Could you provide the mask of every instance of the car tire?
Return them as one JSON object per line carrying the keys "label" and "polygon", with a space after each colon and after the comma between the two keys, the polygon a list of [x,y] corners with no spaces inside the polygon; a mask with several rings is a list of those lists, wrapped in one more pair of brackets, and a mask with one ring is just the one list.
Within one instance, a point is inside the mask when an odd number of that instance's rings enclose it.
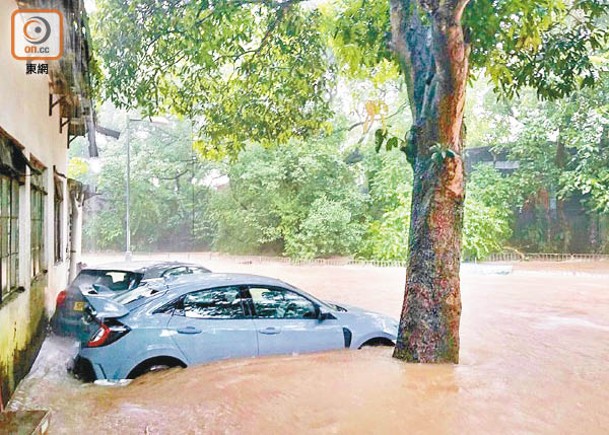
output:
{"label": "car tire", "polygon": [[156,372],[176,367],[180,367],[183,368],[187,366],[184,363],[177,359],[170,357],[158,357],[145,361],[141,363],[132,370],[127,377],[129,379],[134,379],[147,373]]}
{"label": "car tire", "polygon": [[374,338],[367,341],[360,346],[359,349],[361,349],[365,347],[391,347],[395,346],[395,343],[389,339],[382,337],[377,337],[379,338]]}

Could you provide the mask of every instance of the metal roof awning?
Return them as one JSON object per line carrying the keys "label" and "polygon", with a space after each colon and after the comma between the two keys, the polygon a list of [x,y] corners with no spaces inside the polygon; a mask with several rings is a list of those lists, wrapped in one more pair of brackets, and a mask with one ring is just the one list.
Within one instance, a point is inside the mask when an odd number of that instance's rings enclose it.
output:
{"label": "metal roof awning", "polygon": [[41,0],[19,0],[18,5],[23,9],[53,7],[61,11],[64,18],[64,52],[61,59],[49,62],[49,116],[53,114],[56,106],[59,106],[60,120],[58,128],[61,134],[66,127],[68,134],[68,146],[75,137],[84,136],[89,140],[89,157],[98,157],[98,152],[95,134],[95,115],[91,74],[92,55],[91,48],[91,36],[88,24],[88,20],[83,0],[63,0],[52,2]]}

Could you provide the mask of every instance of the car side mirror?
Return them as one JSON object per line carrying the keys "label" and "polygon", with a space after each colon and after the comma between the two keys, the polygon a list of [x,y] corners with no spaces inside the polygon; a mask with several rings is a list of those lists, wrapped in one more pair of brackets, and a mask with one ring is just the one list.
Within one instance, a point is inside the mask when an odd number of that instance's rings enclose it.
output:
{"label": "car side mirror", "polygon": [[331,314],[333,313],[327,312],[322,310],[321,307],[316,307],[316,309],[317,319],[320,321],[328,320],[329,319],[335,319],[335,317]]}

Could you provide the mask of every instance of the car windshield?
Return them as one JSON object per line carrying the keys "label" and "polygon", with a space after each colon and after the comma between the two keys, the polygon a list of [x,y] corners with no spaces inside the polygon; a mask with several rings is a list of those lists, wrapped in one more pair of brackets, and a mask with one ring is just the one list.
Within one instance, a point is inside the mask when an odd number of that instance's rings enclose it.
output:
{"label": "car windshield", "polygon": [[293,287],[288,285],[288,288],[294,290],[310,300],[312,300],[322,306],[329,309],[339,311],[347,311],[344,307],[340,307],[332,303],[327,302],[317,298],[303,290]]}
{"label": "car windshield", "polygon": [[92,286],[94,284],[101,285],[113,291],[119,292],[128,290],[134,288],[138,283],[142,276],[139,273],[116,270],[103,270],[85,269],[87,270],[82,270],[72,283],[72,285],[80,288]]}

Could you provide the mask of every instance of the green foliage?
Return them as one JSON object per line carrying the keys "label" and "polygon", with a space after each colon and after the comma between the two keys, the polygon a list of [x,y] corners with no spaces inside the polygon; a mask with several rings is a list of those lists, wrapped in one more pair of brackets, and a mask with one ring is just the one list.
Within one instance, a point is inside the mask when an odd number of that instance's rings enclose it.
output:
{"label": "green foliage", "polygon": [[215,245],[218,249],[233,252],[264,252],[304,258],[350,254],[361,241],[363,197],[354,180],[354,176],[341,156],[338,147],[340,138],[334,137],[311,141],[306,144],[293,140],[280,147],[268,149],[258,145],[248,146],[228,168],[230,187],[220,192],[214,201],[213,214],[218,224],[218,232]]}
{"label": "green foliage", "polygon": [[396,136],[391,134],[387,128],[380,128],[375,131],[374,137],[375,151],[378,153],[385,144],[385,150],[390,151],[393,149],[399,149],[402,151],[406,151],[406,141]]}
{"label": "green foliage", "polygon": [[513,217],[513,210],[522,205],[525,199],[525,193],[519,189],[519,176],[503,175],[491,165],[487,164],[479,164],[474,167],[468,178],[468,196],[474,200],[486,206],[495,208],[499,216],[506,220],[511,220]]}
{"label": "green foliage", "polygon": [[368,187],[368,212],[369,220],[363,244],[358,253],[360,257],[378,260],[405,260],[408,249],[408,232],[410,217],[412,181],[412,173],[410,166],[406,164],[406,155],[397,149],[393,148],[389,150],[367,150],[363,164]]}
{"label": "green foliage", "polygon": [[[504,151],[510,160],[518,162],[519,168],[509,177],[511,189],[506,195],[514,197],[507,209],[521,208],[524,221],[516,227],[511,243],[528,250],[559,252],[567,252],[572,249],[602,250],[606,235],[601,234],[597,237],[586,235],[585,223],[597,214],[601,215],[609,211],[609,155],[608,151],[609,123],[609,74],[603,73],[596,89],[583,89],[559,100],[539,102],[530,92],[511,102],[493,103],[486,101],[484,116],[491,120],[490,127],[493,131],[480,141],[494,146],[495,151]],[[575,226],[566,214],[568,208],[580,207],[591,216],[581,216],[581,221]]]}
{"label": "green foliage", "polygon": [[[473,75],[481,72],[491,79],[498,94],[510,98],[527,88],[533,88],[542,99],[559,99],[578,89],[595,85],[606,66],[595,57],[604,49],[608,39],[607,24],[607,14],[609,6],[605,0],[506,0],[502,1],[484,0],[471,0],[465,9],[464,22],[467,37],[471,45],[471,68]],[[362,77],[367,74],[374,79],[375,68],[386,68],[385,64],[393,58],[387,49],[389,40],[388,2],[383,0],[338,2],[332,46],[347,75]]]}
{"label": "green foliage", "polygon": [[353,209],[342,201],[330,200],[324,196],[315,200],[311,206],[311,210],[301,224],[299,231],[289,232],[285,242],[285,252],[289,257],[306,258],[325,257],[333,255],[349,255],[356,250],[361,242],[364,225],[354,220]]}
{"label": "green foliage", "polygon": [[516,120],[522,127],[518,135],[511,138],[504,138],[496,147],[507,151],[511,159],[519,161],[517,175],[519,189],[526,195],[533,194],[542,188],[552,189],[558,192],[560,198],[564,199],[575,193],[583,195],[590,209],[602,212],[609,210],[609,176],[608,172],[609,158],[609,74],[602,74],[601,83],[595,90],[582,90],[565,99],[534,105],[526,99],[520,99],[512,104],[518,108],[516,116],[507,115],[503,117],[505,123],[511,118]]}
{"label": "green foliage", "polygon": [[199,150],[204,154],[215,157],[238,152],[247,142],[280,143],[291,137],[306,137],[327,127],[325,123],[329,117],[329,92],[333,82],[333,67],[328,61],[324,36],[320,34],[320,16],[317,11],[298,7],[287,8],[278,4],[223,1],[212,5],[206,1],[178,2],[167,3],[161,0],[99,0],[95,26],[98,51],[104,62],[106,94],[118,107],[128,108],[137,105],[145,114],[170,113],[198,119]]}
{"label": "green foliage", "polygon": [[522,89],[528,87],[535,89],[539,96],[546,99],[560,98],[579,88],[594,85],[598,80],[602,66],[594,62],[594,54],[604,46],[607,40],[606,16],[609,6],[605,0],[507,0],[498,2],[490,0],[472,0],[466,9],[464,19],[472,43],[471,63],[475,69],[484,69],[493,82],[497,91],[508,97],[514,96]]}
{"label": "green foliage", "polygon": [[89,167],[87,163],[83,158],[78,157],[74,157],[69,160],[68,169],[68,177],[78,180],[83,180],[89,172]]}
{"label": "green foliage", "polygon": [[473,171],[468,182],[468,192],[465,203],[463,239],[463,255],[466,260],[483,260],[490,254],[502,251],[507,244],[512,234],[513,216],[514,209],[522,203],[522,198],[514,188],[514,178],[503,176],[490,165],[478,165]]}
{"label": "green foliage", "polygon": [[[167,112],[196,119],[196,147],[203,156],[219,158],[229,155],[234,159],[227,168],[231,186],[211,196],[204,188],[200,202],[191,200],[191,209],[202,210],[195,227],[206,237],[218,230],[214,240],[219,249],[242,252],[271,252],[306,258],[356,252],[367,258],[405,259],[410,205],[411,173],[406,161],[414,162],[414,141],[389,133],[383,83],[394,80],[400,71],[389,50],[389,3],[385,0],[357,1],[343,0],[317,8],[288,2],[125,0],[99,0],[95,31],[107,96],[120,107],[139,106],[145,114]],[[514,198],[523,198],[543,184],[555,186],[563,196],[582,191],[597,210],[607,210],[608,200],[606,152],[594,120],[605,124],[606,105],[596,109],[581,102],[584,95],[596,102],[598,96],[582,93],[575,106],[586,108],[578,118],[578,109],[564,102],[524,107],[520,115],[511,113],[509,105],[495,107],[504,111],[485,121],[487,136],[475,136],[476,143],[509,144],[511,155],[522,163],[517,176],[507,181],[490,172],[472,176],[466,202],[464,245],[466,257],[481,258],[500,248],[508,237]],[[605,0],[471,0],[464,17],[471,48],[472,73],[487,74],[498,93],[511,98],[530,86],[543,99],[555,99],[600,82],[605,64],[599,54],[607,39]],[[184,233],[188,203],[179,182],[160,188],[149,182],[154,173],[173,173],[179,165],[175,155],[155,155],[154,163],[138,161],[141,174],[134,176],[134,204],[147,204],[134,214],[134,238],[141,247],[160,243],[155,230],[167,226],[169,234]],[[383,127],[375,132],[375,144],[364,151],[364,162],[347,164],[341,157],[341,138],[313,140],[320,133],[331,131],[332,101],[338,78],[370,82],[376,91],[374,98],[365,98],[367,117],[363,124],[364,134],[380,118]],[[121,232],[121,152],[108,146],[109,160],[98,182],[109,202],[92,226],[104,246],[121,245]],[[547,141],[547,133],[558,129],[575,157],[558,170],[554,161],[559,148]],[[430,157],[438,164],[455,155],[440,145],[433,149]],[[368,187],[368,195],[361,194],[357,170],[363,170]],[[509,121],[516,118],[525,130],[516,135]],[[559,107],[559,116],[549,113]]]}
{"label": "green foliage", "polygon": [[609,214],[609,77],[604,77],[603,85],[594,91],[576,95],[560,109],[566,124],[561,128],[560,139],[565,145],[564,163],[558,181],[558,189],[559,197],[566,198],[574,194],[582,195],[589,209],[600,214]]}
{"label": "green foliage", "polygon": [[[204,182],[212,167],[193,158],[191,147],[189,123],[159,127],[142,122],[131,122],[130,129],[131,164],[130,205],[132,249],[142,251],[159,249],[172,250],[188,250],[192,248],[204,248],[210,244],[215,225],[209,220],[208,205],[210,198],[210,190]],[[120,141],[107,141],[101,151],[100,171],[94,178],[90,172],[88,184],[96,187],[98,195],[87,201],[88,212],[85,218],[84,233],[85,248],[92,250],[125,250],[126,178],[126,162],[125,155],[127,135],[123,129]],[[78,167],[79,158],[72,158],[71,167]]]}
{"label": "green foliage", "polygon": [[496,207],[489,206],[478,200],[475,196],[469,195],[466,199],[465,204],[464,219],[462,251],[465,260],[483,260],[490,254],[503,250],[511,234],[510,222],[504,218],[502,210]]}
{"label": "green foliage", "polygon": [[402,261],[407,258],[408,250],[408,234],[411,208],[411,204],[400,204],[396,209],[385,211],[379,220],[372,221],[368,227],[363,247],[359,253],[360,257],[371,259],[392,261],[390,260]]}
{"label": "green foliage", "polygon": [[[198,119],[198,147],[201,153],[214,157],[237,153],[249,142],[284,144],[290,137],[303,138],[332,129],[328,123],[332,114],[330,103],[337,73],[344,77],[367,80],[376,86],[399,77],[399,68],[390,49],[389,1],[385,0],[346,0],[305,7],[293,2],[220,1],[212,4],[207,1],[121,0],[98,0],[93,28],[98,52],[104,73],[105,95],[120,107],[138,106],[146,114],[167,112]],[[507,0],[499,2],[488,0],[471,0],[465,11],[464,21],[472,50],[471,59],[472,73],[484,72],[491,78],[497,91],[510,98],[524,88],[531,87],[543,98],[556,99],[577,89],[597,83],[604,64],[595,58],[607,40],[606,0]]]}
{"label": "green foliage", "polygon": [[[380,260],[404,260],[408,252],[408,237],[411,207],[412,172],[405,163],[406,157],[402,152],[395,151],[382,153],[376,158],[367,160],[369,185],[370,205],[369,215],[373,217],[368,227],[359,256]],[[469,260],[482,260],[492,253],[501,251],[511,236],[511,226],[513,219],[513,211],[520,198],[513,193],[512,180],[502,176],[493,167],[481,166],[476,168],[468,184],[469,192],[466,198],[463,243],[463,257]]]}
{"label": "green foliage", "polygon": [[349,78],[370,79],[374,84],[379,85],[389,80],[397,78],[399,74],[398,66],[393,61],[393,55],[389,47],[390,32],[389,5],[389,0],[361,0],[357,1],[341,0],[329,6],[323,6],[322,11],[325,17],[326,31],[329,36],[329,44],[341,67],[340,72]]}
{"label": "green foliage", "polygon": [[430,158],[433,164],[437,165],[438,167],[442,165],[447,158],[451,158],[451,159],[455,158],[457,154],[451,149],[450,149],[448,145],[439,143],[430,147],[430,151],[431,155]]}

